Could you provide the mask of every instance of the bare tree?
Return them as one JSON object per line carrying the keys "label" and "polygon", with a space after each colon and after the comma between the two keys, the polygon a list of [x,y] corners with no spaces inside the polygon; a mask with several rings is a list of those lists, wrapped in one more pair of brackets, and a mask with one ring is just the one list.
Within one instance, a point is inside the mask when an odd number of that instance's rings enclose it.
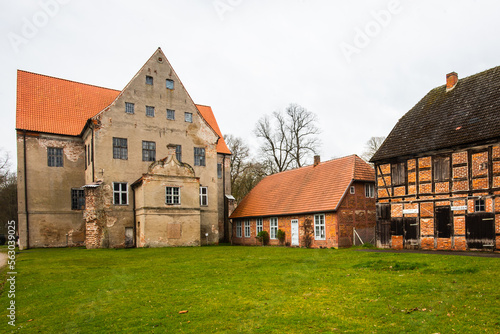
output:
{"label": "bare tree", "polygon": [[240,137],[236,137],[232,135],[228,134],[224,136],[225,141],[229,148],[232,153],[231,158],[231,185],[233,190],[236,179],[244,172],[248,165],[249,153],[249,148]]}
{"label": "bare tree", "polygon": [[365,161],[369,161],[377,151],[385,140],[386,137],[381,136],[383,137],[372,137],[366,142],[365,147],[365,151],[363,152],[361,156]]}
{"label": "bare tree", "polygon": [[256,136],[262,140],[261,151],[263,164],[267,169],[269,174],[281,172],[291,168],[303,166],[307,159],[312,157],[317,151],[319,144],[319,139],[315,136],[321,132],[316,125],[317,120],[316,115],[301,106],[294,104],[290,104],[284,112],[273,112],[272,118],[266,115],[258,121],[255,130]]}
{"label": "bare tree", "polygon": [[0,245],[5,241],[5,237],[7,234],[7,226],[9,221],[13,220],[17,221],[17,181],[16,174],[10,171],[10,167],[11,167],[9,154],[6,152],[2,152],[0,158]]}

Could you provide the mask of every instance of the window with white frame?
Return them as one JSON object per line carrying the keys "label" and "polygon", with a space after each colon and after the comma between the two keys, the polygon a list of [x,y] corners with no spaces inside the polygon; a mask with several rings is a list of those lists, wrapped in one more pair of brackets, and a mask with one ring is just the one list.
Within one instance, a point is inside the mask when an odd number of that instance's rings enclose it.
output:
{"label": "window with white frame", "polygon": [[365,184],[365,196],[368,198],[373,198],[375,195],[375,188],[374,184],[370,184],[372,183],[368,184]]}
{"label": "window with white frame", "polygon": [[174,81],[170,79],[166,79],[166,88],[170,90],[173,90],[174,88]]}
{"label": "window with white frame", "polygon": [[208,206],[208,187],[200,186],[200,205],[203,206]]}
{"label": "window with white frame", "polygon": [[263,231],[263,219],[261,218],[257,218],[256,221],[256,234],[259,235],[257,234]]}
{"label": "window with white frame", "polygon": [[47,152],[48,166],[51,167],[63,167],[63,148],[57,148],[49,147],[48,149],[47,147]]}
{"label": "window with white frame", "polygon": [[146,106],[146,116],[153,117],[155,116],[155,107],[153,106]]}
{"label": "window with white frame", "polygon": [[194,165],[197,166],[205,166],[205,148],[194,147]]}
{"label": "window with white frame", "polygon": [[167,109],[167,119],[170,120],[175,120],[175,110]]}
{"label": "window with white frame", "polygon": [[135,107],[134,103],[125,102],[125,112],[129,114],[134,114],[134,107]]}
{"label": "window with white frame", "polygon": [[241,221],[237,221],[236,224],[236,237],[241,238],[242,236],[242,225]]}
{"label": "window with white frame", "polygon": [[270,239],[277,239],[278,223],[278,218],[275,217],[270,219]]}
{"label": "window with white frame", "polygon": [[186,112],[185,113],[185,122],[193,123],[192,122],[192,113]]}
{"label": "window with white frame", "polygon": [[118,205],[128,205],[128,184],[123,182],[113,182],[113,204]]}
{"label": "window with white frame", "polygon": [[249,238],[251,234],[250,223],[250,219],[249,221],[248,219],[244,221],[244,229],[245,237],[248,238]]}
{"label": "window with white frame", "polygon": [[180,188],[178,187],[166,187],[166,204],[169,205],[178,205],[181,203],[180,200]]}
{"label": "window with white frame", "polygon": [[350,186],[350,194],[355,194],[355,187],[354,186]]}
{"label": "window with white frame", "polygon": [[324,240],[326,239],[325,232],[325,218],[324,214],[319,214],[314,216],[314,226],[315,236],[315,240]]}

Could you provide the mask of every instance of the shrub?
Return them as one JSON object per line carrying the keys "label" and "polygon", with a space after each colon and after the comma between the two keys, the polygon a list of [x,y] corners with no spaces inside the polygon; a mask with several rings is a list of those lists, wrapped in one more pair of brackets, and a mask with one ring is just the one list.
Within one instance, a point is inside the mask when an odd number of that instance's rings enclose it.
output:
{"label": "shrub", "polygon": [[270,239],[269,234],[267,231],[262,231],[257,234],[256,239],[260,241],[263,246],[267,245],[268,244]]}
{"label": "shrub", "polygon": [[306,218],[304,222],[304,227],[303,244],[306,248],[310,248],[312,246],[313,240],[313,223],[311,219],[310,218]]}
{"label": "shrub", "polygon": [[277,237],[279,241],[280,245],[284,245],[285,240],[286,236],[286,235],[285,231],[284,231],[280,229],[278,229],[277,233]]}

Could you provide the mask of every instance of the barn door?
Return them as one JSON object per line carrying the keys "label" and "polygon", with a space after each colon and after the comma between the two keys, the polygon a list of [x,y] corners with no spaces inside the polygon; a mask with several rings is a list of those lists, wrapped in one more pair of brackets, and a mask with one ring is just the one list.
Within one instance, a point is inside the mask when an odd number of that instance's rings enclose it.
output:
{"label": "barn door", "polygon": [[391,204],[377,204],[376,208],[377,212],[377,247],[385,248],[390,247],[391,237]]}
{"label": "barn door", "polygon": [[437,238],[450,238],[452,233],[452,220],[451,209],[448,205],[443,207],[436,207],[435,214],[436,228],[436,232]]}
{"label": "barn door", "polygon": [[406,217],[403,219],[404,229],[404,248],[411,249],[419,248],[418,247],[419,244],[418,239],[418,226],[417,219],[413,217]]}
{"label": "barn door", "polygon": [[495,217],[494,213],[474,213],[466,216],[466,239],[468,248],[481,249],[485,248],[489,249],[493,249],[495,244]]}

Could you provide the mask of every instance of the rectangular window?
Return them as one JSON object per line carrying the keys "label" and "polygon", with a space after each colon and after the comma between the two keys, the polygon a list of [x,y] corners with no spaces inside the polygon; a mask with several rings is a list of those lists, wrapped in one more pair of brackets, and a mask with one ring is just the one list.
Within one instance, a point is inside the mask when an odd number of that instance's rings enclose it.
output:
{"label": "rectangular window", "polygon": [[250,220],[246,219],[248,220],[245,220],[244,225],[245,237],[248,238],[250,237],[251,233],[250,224]]}
{"label": "rectangular window", "polygon": [[263,231],[263,220],[262,218],[258,218],[257,220],[256,218],[256,234],[257,234]]}
{"label": "rectangular window", "polygon": [[480,198],[476,200],[475,201],[475,212],[484,212],[485,210],[485,200],[481,198]]}
{"label": "rectangular window", "polygon": [[176,148],[176,159],[180,162],[182,162],[182,147],[181,145],[177,145]]}
{"label": "rectangular window", "polygon": [[200,205],[203,206],[208,206],[208,187],[200,187]]}
{"label": "rectangular window", "polygon": [[174,81],[170,79],[166,79],[166,88],[170,90],[173,90],[174,88]]}
{"label": "rectangular window", "polygon": [[375,188],[374,184],[365,184],[365,196],[368,198],[374,198],[375,196]]}
{"label": "rectangular window", "polygon": [[278,218],[271,218],[270,221],[270,239],[277,239],[278,223]]}
{"label": "rectangular window", "polygon": [[71,209],[74,210],[84,210],[85,208],[85,197],[84,190],[82,189],[74,188],[72,189],[71,190]]}
{"label": "rectangular window", "polygon": [[153,85],[153,77],[151,76],[146,75],[146,84],[149,85]]}
{"label": "rectangular window", "polygon": [[237,221],[236,224],[236,237],[241,238],[242,236],[242,225],[241,221]]}
{"label": "rectangular window", "polygon": [[450,158],[448,157],[435,157],[433,163],[433,170],[434,178],[435,182],[438,182],[449,181],[450,177]]}
{"label": "rectangular window", "polygon": [[142,160],[145,161],[155,161],[155,156],[156,149],[155,142],[149,141],[142,141]]}
{"label": "rectangular window", "polygon": [[88,158],[87,149],[88,148],[86,144],[85,146],[85,171],[87,168],[88,164],[87,160],[88,162]]}
{"label": "rectangular window", "polygon": [[355,186],[350,186],[350,194],[355,194]]}
{"label": "rectangular window", "polygon": [[92,158],[91,144],[89,144],[88,147],[88,164],[90,165]]}
{"label": "rectangular window", "polygon": [[180,203],[180,188],[178,187],[166,187],[166,204],[171,205],[179,205]]}
{"label": "rectangular window", "polygon": [[315,240],[324,240],[326,239],[325,234],[325,216],[322,214],[318,215],[314,215],[314,226],[315,236]]}
{"label": "rectangular window", "polygon": [[135,107],[134,103],[125,102],[125,112],[129,114],[134,114],[134,107]]}
{"label": "rectangular window", "polygon": [[185,122],[193,123],[192,122],[192,113],[186,112],[185,113]]}
{"label": "rectangular window", "polygon": [[48,165],[50,167],[63,167],[63,148],[55,148],[49,147],[48,149],[47,147]]}
{"label": "rectangular window", "polygon": [[175,120],[175,110],[167,109],[167,119],[170,120]]}
{"label": "rectangular window", "polygon": [[205,166],[205,148],[199,148],[195,147],[194,150],[194,162],[195,166]]}
{"label": "rectangular window", "polygon": [[155,116],[155,107],[153,106],[146,106],[146,116],[153,117]]}
{"label": "rectangular window", "polygon": [[404,185],[406,180],[405,173],[405,164],[403,163],[398,163],[396,164],[392,164],[391,167],[391,172],[392,184],[393,186]]}
{"label": "rectangular window", "polygon": [[113,158],[116,159],[120,159],[127,160],[128,158],[127,138],[119,138],[113,137]]}
{"label": "rectangular window", "polygon": [[223,164],[219,163],[217,165],[217,174],[219,179],[223,178],[222,177],[223,169],[222,170],[222,165]]}
{"label": "rectangular window", "polygon": [[113,182],[113,204],[118,205],[128,205],[128,183]]}

